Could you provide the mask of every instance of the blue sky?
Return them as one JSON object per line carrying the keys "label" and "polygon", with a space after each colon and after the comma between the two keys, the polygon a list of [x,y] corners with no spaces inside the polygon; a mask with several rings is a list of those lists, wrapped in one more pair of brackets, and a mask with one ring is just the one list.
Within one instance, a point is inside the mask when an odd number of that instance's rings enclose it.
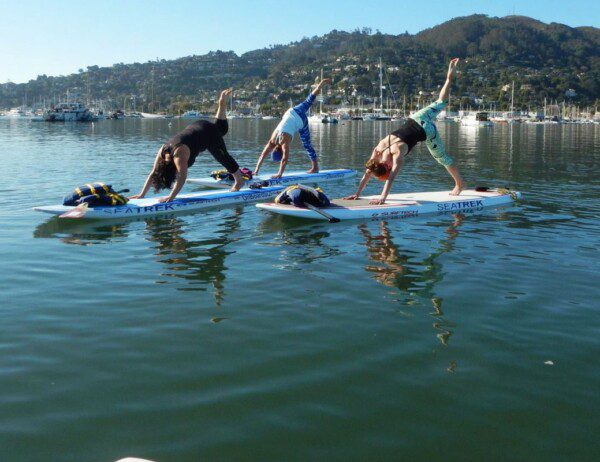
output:
{"label": "blue sky", "polygon": [[333,29],[350,30],[360,27],[370,27],[386,33],[413,33],[434,26],[454,17],[478,13],[499,16],[514,14],[529,16],[547,22],[558,22],[573,26],[600,26],[600,0],[563,1],[553,0],[470,1],[436,0],[421,1],[383,0],[368,1],[344,0],[313,1],[309,0],[280,1],[176,0],[165,1],[153,0],[0,0],[0,81],[24,82],[40,74],[65,75],[90,65],[108,66],[117,63],[143,62],[158,58],[169,59],[221,49],[239,53],[279,43],[286,43],[315,35],[321,35]]}

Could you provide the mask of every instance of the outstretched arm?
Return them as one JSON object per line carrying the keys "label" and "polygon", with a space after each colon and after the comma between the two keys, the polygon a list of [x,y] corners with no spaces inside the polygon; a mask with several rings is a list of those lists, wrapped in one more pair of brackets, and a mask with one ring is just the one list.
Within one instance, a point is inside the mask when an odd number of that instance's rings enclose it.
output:
{"label": "outstretched arm", "polygon": [[272,176],[273,179],[281,178],[285,170],[288,161],[289,153],[289,142],[284,142],[281,146],[282,154],[282,158],[280,162],[280,166],[277,174]]}
{"label": "outstretched arm", "polygon": [[364,174],[359,185],[356,193],[352,195],[344,197],[344,199],[349,200],[355,200],[359,198],[361,193],[364,188],[368,183],[369,182],[372,175],[371,171],[367,169],[366,169]]}
{"label": "outstretched arm", "polygon": [[447,78],[445,83],[440,92],[439,101],[447,101],[450,89],[451,84],[454,74],[457,65],[459,61],[459,58],[455,58],[450,61],[447,74]]}
{"label": "outstretched arm", "polygon": [[227,101],[228,97],[232,94],[233,89],[229,88],[222,91],[219,98],[218,103],[218,107],[216,115],[216,119],[220,119],[222,120],[226,119],[226,115]]}
{"label": "outstretched arm", "polygon": [[266,155],[274,149],[275,145],[270,139],[265,146],[265,147],[259,157],[255,168],[253,172],[253,175],[258,175],[259,172],[262,164]]}
{"label": "outstretched arm", "polygon": [[169,195],[165,197],[160,198],[158,202],[169,202],[174,200],[185,184],[187,178],[188,164],[188,156],[175,156],[173,161],[178,171],[176,181]]}

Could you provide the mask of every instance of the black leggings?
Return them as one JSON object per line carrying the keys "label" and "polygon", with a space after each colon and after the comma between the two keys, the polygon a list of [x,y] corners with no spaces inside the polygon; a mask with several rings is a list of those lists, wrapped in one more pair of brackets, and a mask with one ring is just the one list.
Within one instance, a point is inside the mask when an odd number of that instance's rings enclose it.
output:
{"label": "black leggings", "polygon": [[239,170],[239,166],[235,159],[228,153],[225,143],[222,137],[219,137],[212,146],[208,147],[208,150],[217,161],[226,168],[229,173],[234,173]]}

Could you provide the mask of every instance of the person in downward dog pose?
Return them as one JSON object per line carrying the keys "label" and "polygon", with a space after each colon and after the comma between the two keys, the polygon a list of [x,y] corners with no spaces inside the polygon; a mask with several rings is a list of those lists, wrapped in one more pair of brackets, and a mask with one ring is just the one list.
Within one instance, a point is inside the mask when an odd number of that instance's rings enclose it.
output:
{"label": "person in downward dog pose", "polygon": [[306,173],[318,173],[319,170],[317,154],[312,146],[310,136],[307,113],[324,85],[331,83],[331,79],[327,78],[322,80],[302,103],[286,111],[281,121],[275,129],[258,159],[253,175],[257,175],[264,159],[267,154],[273,153],[274,160],[281,159],[278,173],[271,178],[280,178],[285,170],[289,156],[289,145],[296,132],[298,132],[303,145],[311,161],[311,167]]}
{"label": "person in downward dog pose", "polygon": [[449,64],[446,82],[441,90],[438,100],[426,107],[411,115],[398,129],[382,139],[374,149],[370,158],[366,163],[366,170],[356,193],[344,199],[353,200],[359,198],[360,194],[372,176],[385,182],[380,198],[370,201],[374,205],[384,204],[389,193],[392,185],[402,166],[405,158],[418,142],[425,142],[428,149],[436,161],[445,167],[456,183],[450,195],[459,195],[464,188],[464,184],[458,169],[454,164],[453,159],[447,154],[434,122],[438,115],[447,104],[450,87],[459,59],[454,57]]}
{"label": "person in downward dog pose", "polygon": [[235,181],[231,191],[237,191],[245,184],[238,164],[228,152],[223,137],[228,131],[228,122],[226,116],[226,100],[232,92],[232,88],[221,91],[216,115],[216,119],[214,123],[207,120],[198,120],[189,125],[160,147],[156,156],[153,168],[148,176],[140,193],[130,198],[143,198],[152,185],[156,191],[167,188],[172,188],[170,194],[159,199],[160,203],[174,200],[184,185],[187,177],[188,168],[194,164],[199,153],[206,150],[233,175]]}

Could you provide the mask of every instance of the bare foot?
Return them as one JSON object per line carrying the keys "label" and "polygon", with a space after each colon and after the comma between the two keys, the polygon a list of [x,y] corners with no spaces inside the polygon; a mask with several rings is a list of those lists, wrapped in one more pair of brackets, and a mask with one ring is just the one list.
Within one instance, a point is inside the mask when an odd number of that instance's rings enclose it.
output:
{"label": "bare foot", "polygon": [[309,169],[306,173],[311,174],[318,173],[320,169],[312,167],[314,168]]}
{"label": "bare foot", "polygon": [[452,191],[451,190],[450,195],[456,196],[460,195],[460,194],[464,188],[464,183],[461,182],[460,184],[456,184],[456,185]]}
{"label": "bare foot", "polygon": [[238,191],[244,186],[245,182],[244,180],[237,181],[237,179],[234,183],[234,184],[230,190],[231,192],[235,192]]}

